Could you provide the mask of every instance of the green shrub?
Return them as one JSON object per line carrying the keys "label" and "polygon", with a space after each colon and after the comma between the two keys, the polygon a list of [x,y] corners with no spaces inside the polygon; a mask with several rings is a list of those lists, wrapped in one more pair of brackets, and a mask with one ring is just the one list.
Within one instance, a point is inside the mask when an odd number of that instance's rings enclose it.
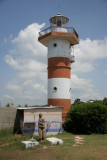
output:
{"label": "green shrub", "polygon": [[11,129],[4,129],[0,130],[0,137],[5,137],[9,135],[13,135],[13,128],[9,128]]}
{"label": "green shrub", "polygon": [[80,103],[82,104],[73,105],[71,108],[70,113],[69,111],[69,116],[65,121],[63,125],[64,130],[69,132],[83,134],[100,133],[107,133],[107,106],[103,105],[104,104],[94,103]]}

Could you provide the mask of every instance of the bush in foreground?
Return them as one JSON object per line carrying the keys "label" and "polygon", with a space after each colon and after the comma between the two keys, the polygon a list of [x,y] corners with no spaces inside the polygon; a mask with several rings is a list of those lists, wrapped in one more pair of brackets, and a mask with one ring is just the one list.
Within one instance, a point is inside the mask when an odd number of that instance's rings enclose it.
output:
{"label": "bush in foreground", "polygon": [[65,121],[63,125],[64,130],[69,132],[83,134],[99,133],[103,133],[103,134],[107,133],[107,106],[103,105],[104,104],[92,103],[80,103],[82,104],[73,105],[70,110],[68,118]]}

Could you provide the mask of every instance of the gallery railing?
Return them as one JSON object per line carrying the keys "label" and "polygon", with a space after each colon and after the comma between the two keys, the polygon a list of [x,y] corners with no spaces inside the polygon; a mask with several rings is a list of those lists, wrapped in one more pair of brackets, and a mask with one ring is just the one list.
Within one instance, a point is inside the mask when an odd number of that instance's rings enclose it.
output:
{"label": "gallery railing", "polygon": [[62,27],[56,26],[52,26],[47,28],[46,29],[39,32],[39,37],[43,36],[44,35],[51,32],[61,32],[70,33],[74,33],[78,39],[78,35],[76,31],[73,27]]}

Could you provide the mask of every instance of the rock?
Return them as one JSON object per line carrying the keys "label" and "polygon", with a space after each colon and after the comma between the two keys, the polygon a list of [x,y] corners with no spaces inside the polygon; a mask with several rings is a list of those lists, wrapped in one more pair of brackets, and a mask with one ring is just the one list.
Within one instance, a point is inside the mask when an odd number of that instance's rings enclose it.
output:
{"label": "rock", "polygon": [[26,149],[31,147],[39,145],[39,142],[26,141],[22,141],[22,145],[23,143]]}
{"label": "rock", "polygon": [[59,144],[62,145],[63,144],[63,140],[53,137],[49,138],[46,139],[53,145]]}

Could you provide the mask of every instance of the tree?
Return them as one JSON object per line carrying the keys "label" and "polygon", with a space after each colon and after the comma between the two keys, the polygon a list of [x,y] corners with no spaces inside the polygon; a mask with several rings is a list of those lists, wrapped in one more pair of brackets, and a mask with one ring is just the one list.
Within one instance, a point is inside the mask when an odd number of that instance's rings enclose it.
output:
{"label": "tree", "polygon": [[24,107],[29,107],[28,104],[25,104]]}
{"label": "tree", "polygon": [[73,105],[79,104],[82,103],[80,99],[78,98],[74,101]]}
{"label": "tree", "polygon": [[8,103],[7,102],[6,107],[9,107],[10,104]]}
{"label": "tree", "polygon": [[20,104],[16,107],[22,107]]}
{"label": "tree", "polygon": [[107,100],[106,96],[103,100],[103,104],[106,105],[107,105]]}

